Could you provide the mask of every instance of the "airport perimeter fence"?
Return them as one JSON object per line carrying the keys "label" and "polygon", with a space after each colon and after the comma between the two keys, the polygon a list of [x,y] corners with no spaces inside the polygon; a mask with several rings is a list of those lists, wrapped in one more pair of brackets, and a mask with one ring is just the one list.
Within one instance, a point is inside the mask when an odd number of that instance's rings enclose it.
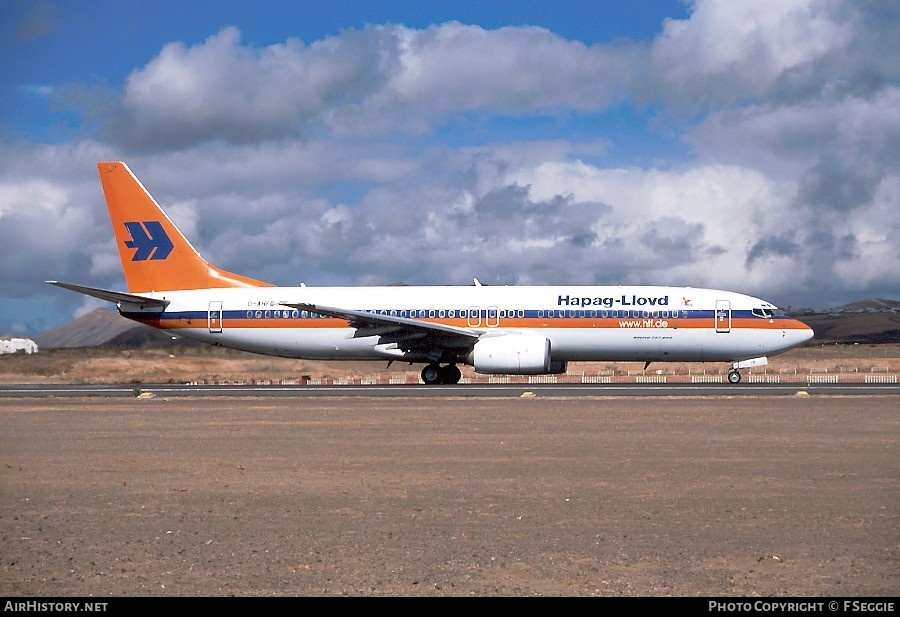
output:
{"label": "airport perimeter fence", "polygon": [[[682,384],[699,384],[728,383],[727,370],[698,371],[694,370],[679,372],[666,369],[642,371],[599,371],[595,373],[576,371],[555,375],[485,375],[466,373],[460,380],[460,384]],[[742,371],[742,382],[756,384],[898,384],[897,373],[881,367],[874,367],[867,371],[854,370],[850,367],[840,367],[836,370],[792,368],[776,371],[760,369]],[[317,377],[305,376],[295,379],[251,379],[239,381],[195,381],[188,385],[269,385],[292,386],[395,385],[417,385],[423,383],[417,372],[405,372],[339,377]]]}

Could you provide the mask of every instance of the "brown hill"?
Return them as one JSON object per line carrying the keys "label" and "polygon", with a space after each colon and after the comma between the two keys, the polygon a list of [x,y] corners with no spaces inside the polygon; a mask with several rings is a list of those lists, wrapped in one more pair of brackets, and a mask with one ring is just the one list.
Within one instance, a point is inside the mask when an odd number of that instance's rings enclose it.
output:
{"label": "brown hill", "polygon": [[125,349],[166,348],[174,345],[185,346],[198,346],[204,343],[172,336],[156,329],[124,318],[116,311],[98,307],[89,313],[53,330],[43,333],[34,339],[42,349],[90,348],[95,347]]}
{"label": "brown hill", "polygon": [[814,314],[800,316],[800,319],[812,327],[815,333],[815,341],[822,343],[863,343],[867,344],[900,343],[900,313],[879,312],[881,313]]}
{"label": "brown hill", "polygon": [[176,347],[191,347],[208,346],[202,342],[171,335],[151,327],[138,324],[133,327],[117,335],[103,343],[100,347],[118,349],[161,349]]}
{"label": "brown hill", "polygon": [[881,299],[876,298],[861,301],[837,307],[835,311],[847,312],[854,311],[889,311],[900,311],[900,301]]}
{"label": "brown hill", "polygon": [[118,312],[104,308],[98,308],[68,323],[34,337],[35,342],[43,349],[90,347],[100,346],[117,336],[132,329],[139,329],[152,330],[152,328],[138,324],[121,316]]}
{"label": "brown hill", "polygon": [[875,344],[900,342],[900,302],[886,299],[869,299],[833,308],[818,311],[804,310],[796,311],[796,316],[812,327],[815,333],[815,340],[824,343],[858,343]]}

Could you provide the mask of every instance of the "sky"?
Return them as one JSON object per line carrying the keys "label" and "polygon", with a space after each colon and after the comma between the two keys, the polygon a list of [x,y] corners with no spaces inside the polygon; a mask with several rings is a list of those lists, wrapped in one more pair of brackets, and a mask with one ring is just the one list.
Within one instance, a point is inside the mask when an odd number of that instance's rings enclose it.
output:
{"label": "sky", "polygon": [[221,268],[280,285],[362,286],[383,285],[468,285],[475,278],[492,285],[660,285],[709,287],[747,293],[789,308],[822,308],[873,298],[900,300],[900,16],[897,3],[870,0],[516,1],[266,1],[3,0],[0,4],[0,335],[35,336],[106,304],[44,283],[53,280],[126,290],[97,172],[97,161],[124,160],[204,257]]}

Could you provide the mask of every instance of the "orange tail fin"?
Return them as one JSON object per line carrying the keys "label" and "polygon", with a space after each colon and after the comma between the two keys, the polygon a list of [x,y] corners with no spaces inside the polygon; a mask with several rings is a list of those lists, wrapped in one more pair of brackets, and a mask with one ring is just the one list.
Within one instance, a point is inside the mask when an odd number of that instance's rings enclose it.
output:
{"label": "orange tail fin", "polygon": [[212,288],[272,286],[267,283],[224,271],[205,261],[190,244],[126,165],[121,162],[99,162],[98,169],[129,292],[134,293]]}

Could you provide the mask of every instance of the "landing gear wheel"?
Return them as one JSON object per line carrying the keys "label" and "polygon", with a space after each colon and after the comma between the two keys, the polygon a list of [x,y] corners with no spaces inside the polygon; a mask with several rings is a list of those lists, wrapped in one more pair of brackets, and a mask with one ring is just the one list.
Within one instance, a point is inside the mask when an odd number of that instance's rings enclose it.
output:
{"label": "landing gear wheel", "polygon": [[728,381],[733,384],[738,384],[741,380],[741,376],[740,372],[733,368],[728,374]]}
{"label": "landing gear wheel", "polygon": [[439,375],[440,383],[449,385],[456,384],[461,380],[461,372],[455,365],[451,364],[440,368]]}
{"label": "landing gear wheel", "polygon": [[459,382],[461,378],[461,372],[455,364],[446,365],[442,367],[436,363],[426,365],[422,370],[421,375],[422,382],[427,385],[446,384],[455,384]]}
{"label": "landing gear wheel", "polygon": [[428,364],[422,369],[421,376],[422,381],[427,385],[434,385],[440,383],[441,371],[439,364]]}

